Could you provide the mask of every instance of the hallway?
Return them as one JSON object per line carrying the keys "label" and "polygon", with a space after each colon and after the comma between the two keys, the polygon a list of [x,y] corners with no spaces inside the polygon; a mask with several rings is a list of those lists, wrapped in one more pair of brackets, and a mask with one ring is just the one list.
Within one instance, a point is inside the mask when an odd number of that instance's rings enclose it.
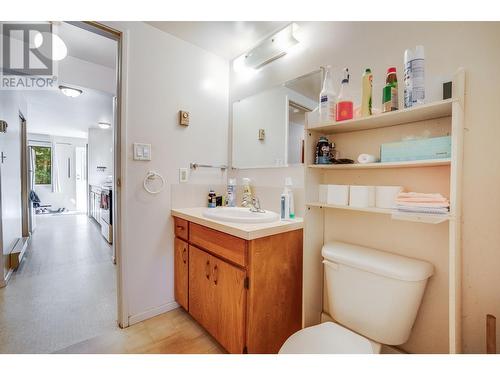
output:
{"label": "hallway", "polygon": [[0,353],[49,353],[90,338],[119,329],[116,322],[116,276],[115,267],[112,262],[112,249],[100,234],[98,226],[85,215],[38,215],[37,226],[20,267],[13,275],[7,287],[0,290]]}

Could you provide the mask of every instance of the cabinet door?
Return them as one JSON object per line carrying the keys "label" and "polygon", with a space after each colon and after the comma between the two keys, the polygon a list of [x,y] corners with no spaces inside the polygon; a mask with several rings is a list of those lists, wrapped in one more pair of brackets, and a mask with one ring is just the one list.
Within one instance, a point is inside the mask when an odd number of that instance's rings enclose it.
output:
{"label": "cabinet door", "polygon": [[215,306],[214,299],[214,290],[212,280],[211,269],[213,262],[212,257],[207,253],[189,245],[189,312],[197,322],[213,335],[214,329],[214,310]]}
{"label": "cabinet door", "polygon": [[174,241],[174,289],[175,299],[184,309],[188,310],[188,276],[189,278],[188,269],[188,257],[189,259],[188,245],[185,241],[175,238]]}
{"label": "cabinet door", "polygon": [[244,282],[246,275],[245,271],[217,258],[212,257],[212,283],[214,291],[214,331],[213,335],[224,348],[230,353],[243,353],[245,345],[245,332],[246,290],[244,286]]}
{"label": "cabinet door", "polygon": [[189,246],[189,313],[230,353],[242,353],[245,345],[244,339],[246,302],[246,291],[244,287],[245,271],[192,246]]}

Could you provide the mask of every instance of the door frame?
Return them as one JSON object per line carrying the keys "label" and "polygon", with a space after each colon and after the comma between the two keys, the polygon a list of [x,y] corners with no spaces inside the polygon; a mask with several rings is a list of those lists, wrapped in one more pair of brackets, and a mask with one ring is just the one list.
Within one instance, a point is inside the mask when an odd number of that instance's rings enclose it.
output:
{"label": "door frame", "polygon": [[122,228],[122,212],[124,212],[125,206],[122,191],[122,180],[124,174],[122,160],[123,156],[122,143],[122,139],[125,135],[122,131],[122,101],[123,97],[122,86],[123,34],[122,32],[98,22],[92,21],[64,21],[67,23],[116,41],[117,45],[116,78],[116,119],[113,128],[114,164],[113,195],[113,245],[117,270],[117,321],[120,328],[125,328],[129,326],[128,292],[125,273],[126,268],[126,258],[122,250],[123,237]]}

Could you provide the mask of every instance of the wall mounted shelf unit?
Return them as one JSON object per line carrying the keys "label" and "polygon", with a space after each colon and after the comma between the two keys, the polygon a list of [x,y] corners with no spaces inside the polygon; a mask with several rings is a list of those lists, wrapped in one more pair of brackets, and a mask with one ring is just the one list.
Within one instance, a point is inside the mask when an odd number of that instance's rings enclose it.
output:
{"label": "wall mounted shelf unit", "polygon": [[[453,98],[410,108],[337,123],[316,124],[308,123],[305,132],[305,197],[306,204],[304,238],[303,327],[319,324],[325,309],[323,298],[323,276],[321,249],[324,243],[334,240],[354,243],[428,261],[434,265],[435,271],[429,282],[409,341],[401,346],[405,351],[419,353],[461,353],[461,183],[463,152],[465,93],[465,69],[458,69],[453,78]],[[319,202],[319,184],[370,185],[391,185],[404,186],[406,191],[437,192],[450,198],[450,211],[448,215],[405,213],[390,209],[353,207],[332,205]],[[396,141],[406,137],[425,132],[434,136],[451,135],[452,145],[451,158],[387,163],[314,165],[315,146],[320,136],[325,135],[335,143],[342,156],[354,159],[368,148],[375,151],[383,143]]]}

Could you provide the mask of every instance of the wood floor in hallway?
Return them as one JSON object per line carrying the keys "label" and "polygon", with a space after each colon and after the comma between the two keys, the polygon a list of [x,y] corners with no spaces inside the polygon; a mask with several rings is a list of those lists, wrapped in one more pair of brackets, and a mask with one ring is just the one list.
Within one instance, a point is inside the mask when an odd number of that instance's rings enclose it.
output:
{"label": "wood floor in hallway", "polygon": [[115,267],[111,261],[112,249],[100,234],[98,225],[85,215],[38,215],[36,227],[24,259],[19,268],[13,275],[7,287],[0,289],[0,353],[50,353],[99,335],[119,331],[116,321],[117,316],[116,277]]}
{"label": "wood floor in hallway", "polygon": [[99,336],[68,347],[57,352],[63,354],[164,354],[216,354],[225,353],[224,349],[197,323],[182,308],[178,308],[121,330],[105,333]]}

